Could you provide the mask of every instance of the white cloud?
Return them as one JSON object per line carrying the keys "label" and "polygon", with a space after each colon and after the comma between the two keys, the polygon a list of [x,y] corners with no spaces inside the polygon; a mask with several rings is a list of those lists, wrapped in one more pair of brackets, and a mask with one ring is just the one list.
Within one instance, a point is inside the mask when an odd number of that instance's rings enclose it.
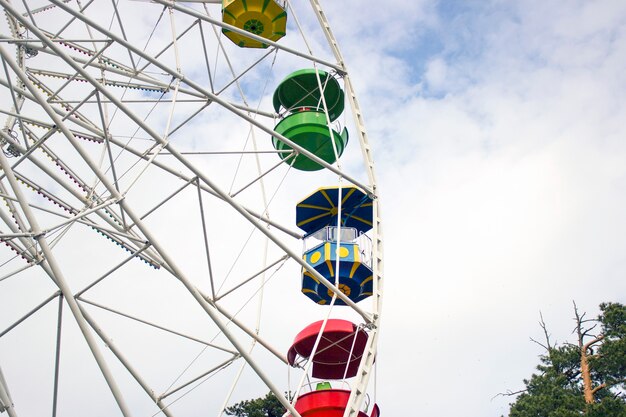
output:
{"label": "white cloud", "polygon": [[429,88],[435,91],[435,92],[440,91],[446,87],[446,82],[448,81],[447,66],[445,62],[442,58],[436,58],[428,62],[424,77],[427,83]]}
{"label": "white cloud", "polygon": [[[358,1],[324,3],[357,89],[374,149],[385,224],[386,286],[377,380],[378,400],[384,414],[414,413],[444,417],[462,415],[496,417],[507,412],[507,399],[490,400],[497,392],[518,388],[537,362],[538,347],[527,341],[529,336],[540,337],[537,321],[539,309],[560,341],[569,336],[572,298],[593,316],[600,301],[624,300],[626,184],[624,132],[626,44],[625,11],[622,3],[584,2],[565,5],[559,1],[489,2],[471,4],[457,10],[451,2],[395,0],[368,8]],[[183,269],[208,288],[194,189],[188,190],[146,221],[160,234],[170,237],[163,244],[180,261]],[[288,265],[269,286],[264,333],[284,348],[303,322],[318,320],[324,309],[301,309],[302,298],[284,296],[297,290],[298,267]],[[158,272],[159,287],[168,291],[141,294],[164,308],[152,311],[132,298],[145,278],[140,267],[130,266],[126,293],[115,299],[122,305],[191,331],[206,325],[203,333],[214,335],[193,303],[179,310],[167,301],[180,295],[180,286],[165,287]],[[212,109],[175,137],[177,146],[200,149],[210,143],[223,150],[243,145],[248,128]],[[217,240],[228,237],[227,245],[215,245],[216,270],[225,275],[237,254],[232,251],[252,228],[226,216],[209,220],[210,236]],[[109,262],[124,256],[104,242],[77,248],[64,266],[81,285],[106,269],[98,263],[89,274],[82,273],[83,259],[93,259],[93,247]],[[143,210],[178,187],[151,169],[138,188],[154,191],[128,195],[128,199]],[[337,181],[325,171],[312,176],[291,172],[282,188],[295,201],[319,185]],[[259,74],[247,78],[251,85],[266,81],[269,87],[264,96],[254,97],[267,105],[272,86],[302,63],[278,57],[269,79]],[[230,186],[233,162],[217,163],[209,156],[194,159],[208,173],[216,173],[224,187]],[[292,204],[272,204],[271,217],[291,226]],[[185,344],[166,369],[173,374],[195,351]],[[142,370],[151,378],[160,376],[150,361],[168,354],[156,351],[142,359]],[[350,167],[359,166],[360,154],[354,139],[341,162]],[[228,45],[236,54],[235,69],[241,71],[253,59]],[[254,161],[247,159],[235,189],[254,173]],[[182,64],[195,75],[194,50],[185,49]],[[307,39],[317,53],[325,40],[319,34]],[[278,187],[284,171],[267,179],[270,189]],[[243,193],[241,199],[254,205],[259,193]],[[30,293],[38,301],[50,289],[48,285]],[[16,299],[2,305],[17,318]],[[286,377],[279,368],[267,370],[281,382]],[[301,17],[305,29],[314,25],[310,13]],[[237,274],[243,277],[251,265],[239,264]],[[285,44],[302,46],[299,38],[287,37]],[[157,51],[169,34],[164,32],[153,47]],[[267,146],[268,136],[259,134],[259,142]],[[208,214],[220,208],[207,202]],[[119,328],[120,338],[133,327]],[[164,127],[164,119],[157,116],[154,123]],[[103,285],[96,294],[110,295]],[[206,134],[222,128],[225,135]],[[85,349],[75,354],[89,359]],[[138,388],[124,379],[124,387]],[[32,334],[30,347],[39,340]]]}
{"label": "white cloud", "polygon": [[[510,11],[497,2],[446,21],[441,15],[443,48],[428,59],[421,79],[438,93],[434,96],[417,94],[368,113],[383,196],[387,284],[379,386],[391,387],[378,393],[387,412],[400,413],[409,408],[426,415],[452,416],[460,414],[498,416],[507,412],[508,398],[490,399],[499,392],[519,388],[537,362],[538,347],[528,342],[528,336],[541,337],[537,323],[539,309],[548,314],[547,323],[561,341],[569,338],[572,299],[593,316],[600,301],[623,301],[626,288],[623,280],[626,222],[623,217],[626,173],[623,119],[624,110],[624,7],[597,3],[587,7],[564,7],[560,2],[521,3]],[[416,399],[398,407],[396,398]],[[414,62],[415,57],[404,56],[405,62]],[[398,79],[399,87],[409,79]]]}

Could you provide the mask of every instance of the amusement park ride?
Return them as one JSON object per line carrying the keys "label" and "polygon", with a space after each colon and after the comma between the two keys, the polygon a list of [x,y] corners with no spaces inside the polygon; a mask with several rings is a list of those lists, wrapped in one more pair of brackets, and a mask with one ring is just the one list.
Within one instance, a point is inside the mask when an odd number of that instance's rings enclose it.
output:
{"label": "amusement park ride", "polygon": [[[307,16],[302,0],[225,0],[104,2],[61,0],[13,2],[1,0],[6,20],[0,32],[1,77],[0,184],[0,240],[4,247],[0,254],[0,415],[110,415],[115,408],[120,415],[222,415],[227,405],[257,382],[274,393],[291,417],[379,417],[380,410],[367,385],[374,374],[382,299],[382,241],[379,202],[371,151],[357,98],[334,35],[318,0],[310,0]],[[292,282],[297,278],[301,295],[293,285],[281,284],[280,295],[296,301],[277,312],[274,281]],[[226,399],[211,410],[208,399],[192,401],[195,390],[211,395],[222,391]],[[298,384],[284,386],[278,367],[300,376]],[[277,322],[293,323],[300,316],[318,318],[290,330]],[[269,217],[269,211],[295,214],[295,222]],[[79,401],[83,394],[116,405],[110,409],[92,401]],[[312,52],[326,41],[330,60]],[[265,101],[265,86],[276,85],[272,98]],[[251,299],[258,301],[257,315],[250,313]],[[200,344],[203,350],[194,352],[186,343]],[[175,337],[176,341],[153,335],[152,331]],[[285,332],[294,339],[290,347],[283,340]],[[352,152],[344,168],[341,157]]]}

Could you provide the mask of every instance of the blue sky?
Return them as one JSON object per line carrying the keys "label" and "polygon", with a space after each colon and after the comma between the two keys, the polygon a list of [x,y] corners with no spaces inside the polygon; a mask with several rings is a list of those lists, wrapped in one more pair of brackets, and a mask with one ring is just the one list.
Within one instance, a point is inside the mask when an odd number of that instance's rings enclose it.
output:
{"label": "blue sky", "polygon": [[[508,389],[517,390],[534,369],[541,350],[528,339],[542,337],[538,322],[540,310],[557,341],[571,340],[572,299],[593,317],[600,301],[626,301],[625,269],[626,221],[626,132],[623,121],[626,110],[626,6],[623,2],[497,1],[391,1],[386,8],[359,8],[357,1],[327,6],[363,105],[375,150],[385,218],[386,294],[379,369],[378,392],[383,412],[451,417],[460,415],[497,417],[507,414],[510,399],[493,396]],[[354,20],[376,22],[378,30],[360,31]]]}

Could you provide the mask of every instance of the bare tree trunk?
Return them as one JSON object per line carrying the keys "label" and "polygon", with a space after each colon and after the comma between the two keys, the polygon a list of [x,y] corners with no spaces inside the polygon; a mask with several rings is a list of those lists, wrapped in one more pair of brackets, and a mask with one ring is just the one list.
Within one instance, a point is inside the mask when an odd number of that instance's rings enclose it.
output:
{"label": "bare tree trunk", "polygon": [[601,335],[586,343],[584,341],[585,337],[588,337],[591,330],[597,326],[595,325],[588,329],[583,329],[583,323],[587,322],[592,320],[584,320],[585,312],[581,316],[578,312],[576,304],[574,302],[574,306],[576,325],[575,331],[576,330],[578,338],[578,344],[580,352],[580,369],[583,382],[583,391],[584,399],[586,404],[593,404],[595,400],[594,395],[598,390],[604,388],[605,383],[595,388],[592,386],[593,382],[591,378],[591,368],[588,360],[593,356],[593,354],[589,355],[589,351],[593,345],[601,341],[605,337]]}
{"label": "bare tree trunk", "polygon": [[583,382],[583,390],[585,402],[588,404],[593,404],[594,400],[590,370],[587,353],[587,346],[585,345],[580,346],[580,342],[579,342],[581,358],[580,361],[581,374]]}

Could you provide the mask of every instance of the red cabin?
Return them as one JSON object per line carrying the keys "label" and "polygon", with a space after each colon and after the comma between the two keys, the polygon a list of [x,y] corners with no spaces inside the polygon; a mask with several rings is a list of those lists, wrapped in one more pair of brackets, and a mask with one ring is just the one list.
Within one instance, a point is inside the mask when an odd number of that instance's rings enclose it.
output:
{"label": "red cabin", "polygon": [[[320,342],[313,358],[312,376],[316,378],[333,380],[346,378],[350,378],[356,375],[368,336],[364,330],[357,327],[354,323],[339,319],[329,319],[322,334]],[[287,355],[289,364],[293,366],[298,355],[305,358],[310,357],[316,340],[324,321],[318,321],[308,326],[297,335]]]}
{"label": "red cabin", "polygon": [[[332,389],[325,389],[310,392],[300,396],[294,406],[296,410],[303,417],[343,417],[350,395],[350,390]],[[375,404],[370,417],[380,417],[380,412],[378,406]],[[357,417],[369,417],[365,412],[360,411]]]}

